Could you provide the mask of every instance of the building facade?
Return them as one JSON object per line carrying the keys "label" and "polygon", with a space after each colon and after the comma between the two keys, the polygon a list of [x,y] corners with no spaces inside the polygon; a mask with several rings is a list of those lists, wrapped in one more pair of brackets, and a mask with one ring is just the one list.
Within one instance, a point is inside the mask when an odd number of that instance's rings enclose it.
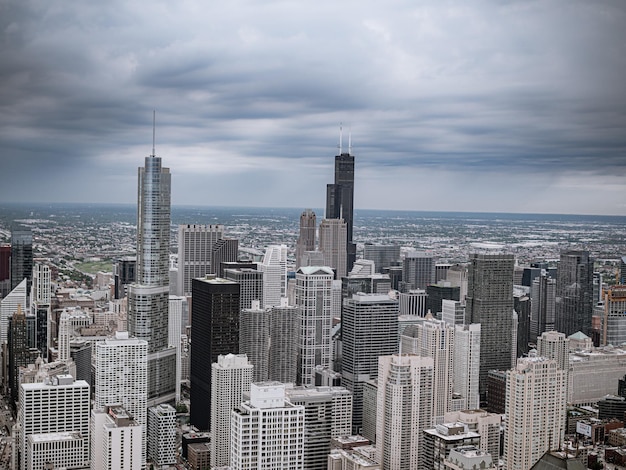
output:
{"label": "building facade", "polygon": [[558,269],[556,292],[555,329],[567,336],[580,331],[591,337],[591,320],[594,302],[593,297],[593,261],[588,251],[569,250],[561,253]]}

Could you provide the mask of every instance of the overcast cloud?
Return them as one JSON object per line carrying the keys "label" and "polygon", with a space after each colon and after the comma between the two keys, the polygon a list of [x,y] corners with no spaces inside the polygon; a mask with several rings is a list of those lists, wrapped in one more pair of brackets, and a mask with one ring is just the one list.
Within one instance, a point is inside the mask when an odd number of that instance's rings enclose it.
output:
{"label": "overcast cloud", "polygon": [[0,1],[0,197],[1,201],[136,202],[136,171],[152,148],[152,109],[157,111],[156,152],[173,173],[173,204],[324,207],[325,184],[332,181],[341,121],[344,125],[343,149],[347,150],[349,128],[356,160],[356,207],[390,209],[626,214],[626,4],[622,1],[364,1],[124,1],[90,2]]}

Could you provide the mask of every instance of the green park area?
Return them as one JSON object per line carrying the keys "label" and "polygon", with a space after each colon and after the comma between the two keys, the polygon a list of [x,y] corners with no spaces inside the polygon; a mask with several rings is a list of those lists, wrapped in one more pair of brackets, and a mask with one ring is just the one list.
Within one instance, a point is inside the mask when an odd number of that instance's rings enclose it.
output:
{"label": "green park area", "polygon": [[95,275],[98,271],[111,272],[112,268],[112,260],[102,260],[98,261],[78,262],[74,264],[76,269],[84,273]]}

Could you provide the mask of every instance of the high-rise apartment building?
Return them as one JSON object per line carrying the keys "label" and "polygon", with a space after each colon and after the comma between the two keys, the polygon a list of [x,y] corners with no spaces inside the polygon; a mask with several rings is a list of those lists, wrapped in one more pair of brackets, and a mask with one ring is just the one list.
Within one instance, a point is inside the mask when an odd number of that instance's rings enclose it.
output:
{"label": "high-rise apartment building", "polygon": [[424,289],[435,282],[435,259],[430,255],[423,252],[414,251],[407,254],[403,261],[403,269],[402,280],[404,287],[401,291],[406,292],[415,289]]}
{"label": "high-rise apartment building", "polygon": [[161,404],[148,409],[148,418],[147,444],[148,458],[159,468],[177,464],[175,451],[176,445],[176,411],[170,404]]}
{"label": "high-rise apartment building", "polygon": [[27,281],[27,294],[29,294],[32,281],[33,257],[33,238],[31,228],[26,226],[16,225],[11,229],[11,290],[15,289],[26,277]]}
{"label": "high-rise apartment building", "polygon": [[184,378],[182,373],[183,367],[182,362],[183,356],[181,336],[183,335],[183,329],[186,324],[185,316],[188,318],[188,307],[187,297],[183,296],[169,296],[169,302],[168,341],[170,346],[174,347],[176,351],[175,386],[175,399],[177,404],[181,399],[181,382]]}
{"label": "high-rise apartment building", "polygon": [[555,330],[564,333],[568,336],[580,331],[591,337],[591,320],[593,309],[593,261],[588,251],[578,251],[572,250],[561,252],[557,278],[556,295]]}
{"label": "high-rise apartment building", "polygon": [[148,342],[148,406],[173,400],[175,396],[176,349],[168,345],[169,269],[170,222],[171,176],[168,168],[162,167],[161,158],[155,155],[145,157],[145,166],[138,168],[137,256],[137,281],[129,286],[128,295],[128,330],[131,336]]}
{"label": "high-rise apartment building", "polygon": [[191,424],[204,431],[209,429],[211,409],[209,400],[207,398],[211,396],[212,372],[212,364],[218,361],[219,355],[238,354],[239,350],[239,323],[240,287],[238,283],[221,278],[207,276],[201,279],[194,279],[192,283],[192,311],[193,333],[195,338],[201,338],[193,343],[190,357],[191,407],[190,418]]}
{"label": "high-rise apartment building", "polygon": [[[39,462],[33,450],[39,442],[44,441],[49,444],[35,450],[42,451],[55,445],[55,453],[46,455],[51,459],[52,468],[59,468],[71,465],[75,468],[89,467],[89,453],[90,431],[89,421],[90,413],[90,387],[85,381],[75,381],[71,375],[58,375],[43,382],[20,385],[18,416],[19,435],[17,439],[20,468],[44,468],[41,466],[33,467],[32,463]],[[70,436],[60,436],[55,433],[77,433]]]}
{"label": "high-rise apartment building", "polygon": [[280,298],[286,297],[287,287],[287,247],[284,245],[271,245],[267,247],[262,263],[258,264],[259,270],[263,272],[263,282],[264,296],[263,294],[264,307],[270,307],[280,305]]}
{"label": "high-rise apartment building", "polygon": [[544,270],[540,276],[536,277],[532,280],[531,293],[531,305],[530,334],[529,338],[531,342],[536,342],[538,338],[545,332],[554,330],[555,321],[556,295],[556,280],[551,278]]}
{"label": "high-rise apartment building", "polygon": [[305,411],[304,406],[294,405],[285,398],[285,385],[277,382],[263,382],[250,385],[250,400],[242,402],[231,413],[231,452],[230,467],[235,470],[267,470],[280,468],[291,469],[304,469],[304,431]]}
{"label": "high-rise apartment building", "polygon": [[95,352],[94,409],[100,410],[110,405],[119,404],[142,426],[143,437],[142,456],[142,462],[146,461],[146,447],[148,388],[148,343],[144,340],[129,337],[127,332],[117,332],[115,337],[96,343]]}
{"label": "high-rise apartment building", "polygon": [[325,219],[342,219],[346,222],[347,239],[346,243],[347,263],[346,271],[351,271],[353,265],[356,260],[356,245],[353,241],[354,211],[354,169],[355,157],[349,153],[342,153],[340,148],[340,154],[335,157],[334,180],[334,184],[327,184],[327,191]]}
{"label": "high-rise apartment building", "polygon": [[91,470],[133,470],[142,468],[145,463],[142,456],[142,445],[144,428],[120,405],[107,406],[103,409],[93,409],[91,416]]}
{"label": "high-rise apartment building", "polygon": [[240,309],[251,309],[253,301],[258,301],[260,306],[264,306],[263,272],[256,269],[246,268],[233,269],[227,268],[223,270],[223,278],[231,280],[240,284]]}
{"label": "high-rise apartment building", "polygon": [[297,379],[299,341],[300,329],[300,318],[297,306],[288,306],[286,298],[283,298],[280,306],[272,307],[272,311],[270,317],[270,333],[271,339],[269,351],[269,380],[285,383],[295,383]]}
{"label": "high-rise apartment building", "polygon": [[465,409],[472,410],[478,409],[480,404],[479,389],[480,350],[481,328],[481,324],[455,324],[453,371],[454,369],[453,392],[460,395],[465,402]]}
{"label": "high-rise apartment building", "polygon": [[327,267],[306,266],[300,267],[296,273],[296,300],[300,321],[300,331],[298,337],[298,344],[297,385],[313,385],[313,375],[315,367],[319,365],[329,367],[331,363],[331,349],[330,340],[332,321],[331,313],[333,272],[331,268]]}
{"label": "high-rise apartment building", "polygon": [[506,391],[506,409],[507,423],[504,435],[504,460],[506,470],[523,470],[531,468],[542,456],[547,451],[557,449],[563,441],[565,424],[566,400],[565,372],[560,369],[556,361],[534,355],[518,359],[516,367],[507,372]]}
{"label": "high-rise apartment building", "polygon": [[514,256],[507,254],[471,254],[468,270],[468,290],[466,302],[466,323],[481,323],[481,340],[479,386],[481,395],[486,392],[487,375],[489,370],[507,370],[511,368],[511,356],[516,352],[513,347],[513,278]]}
{"label": "high-rise apartment building", "polygon": [[219,356],[217,362],[212,364],[211,411],[211,452],[210,457],[211,467],[229,466],[230,459],[231,411],[242,402],[244,393],[249,393],[254,367],[245,354],[228,354]]}
{"label": "high-rise apartment building", "polygon": [[554,331],[548,331],[550,332],[545,332],[538,338],[537,345],[537,355],[546,358],[555,360],[560,370],[569,371],[569,344],[570,340],[562,333]]}
{"label": "high-rise apartment building", "polygon": [[382,273],[383,268],[398,264],[400,261],[400,245],[375,245],[367,242],[364,247],[364,251],[363,258],[374,262],[376,271],[378,273]]}
{"label": "high-rise apartment building", "polygon": [[389,356],[380,356],[379,363],[377,401],[377,433],[376,458],[385,470],[426,470],[423,460],[423,430],[430,426],[432,421],[433,377],[433,358],[410,355],[393,355]]}
{"label": "high-rise apartment building", "polygon": [[323,219],[319,228],[319,250],[324,254],[324,265],[331,267],[336,273],[336,278],[340,279],[348,274],[347,263],[346,239],[347,235],[347,225],[341,217],[336,219]]}
{"label": "high-rise apartment building", "polygon": [[211,269],[211,257],[214,244],[220,239],[224,237],[224,225],[207,225],[185,224],[178,227],[178,284],[181,295],[191,296],[192,284],[192,279],[203,277],[207,274],[216,274]]}
{"label": "high-rise apartment building", "polygon": [[345,387],[295,387],[286,389],[286,397],[292,404],[304,406],[305,411],[304,434],[304,468],[308,470],[326,470],[331,439],[351,435],[352,413],[352,395]]}
{"label": "high-rise apartment building", "polygon": [[[269,353],[271,342],[270,330],[271,322],[272,308],[261,308],[258,300],[252,301],[252,307],[247,309],[242,309],[240,315],[239,350],[240,354],[246,354],[249,360],[254,365],[253,382],[267,381],[269,378]],[[273,332],[276,336],[284,334],[284,332]]]}
{"label": "high-rise apartment building", "polygon": [[356,294],[344,301],[344,308],[342,326],[342,383],[353,395],[353,433],[359,433],[363,423],[363,387],[365,382],[376,378],[379,372],[378,363],[379,356],[387,356],[397,352],[398,344],[398,301],[385,294]]}
{"label": "high-rise apartment building", "polygon": [[300,217],[299,236],[296,245],[296,254],[295,252],[296,261],[295,266],[297,270],[302,264],[302,257],[306,251],[315,251],[316,247],[316,233],[317,229],[316,220],[316,215],[314,211],[310,209],[306,209],[302,213]]}

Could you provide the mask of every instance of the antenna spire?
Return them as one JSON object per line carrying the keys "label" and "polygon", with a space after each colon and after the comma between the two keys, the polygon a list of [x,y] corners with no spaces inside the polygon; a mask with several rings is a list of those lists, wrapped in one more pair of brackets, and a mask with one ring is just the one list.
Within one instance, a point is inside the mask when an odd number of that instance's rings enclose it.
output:
{"label": "antenna spire", "polygon": [[157,111],[153,110],[153,138],[152,155],[154,158],[155,154],[155,118],[156,112]]}
{"label": "antenna spire", "polygon": [[351,126],[349,129],[348,152],[350,156],[351,154],[352,156],[352,150],[351,133]]}
{"label": "antenna spire", "polygon": [[342,153],[342,123],[340,123],[340,129],[339,146],[339,155],[343,154]]}

